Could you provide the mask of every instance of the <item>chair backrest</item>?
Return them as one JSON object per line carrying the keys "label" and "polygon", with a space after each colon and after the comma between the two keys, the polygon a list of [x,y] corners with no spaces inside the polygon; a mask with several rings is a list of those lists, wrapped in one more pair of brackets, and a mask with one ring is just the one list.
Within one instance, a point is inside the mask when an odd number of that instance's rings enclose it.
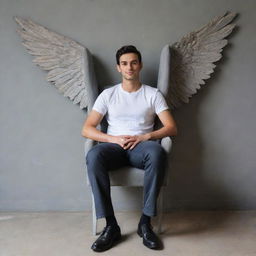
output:
{"label": "chair backrest", "polygon": [[92,56],[88,49],[86,49],[85,52],[84,60],[85,68],[84,70],[85,74],[85,84],[87,87],[88,97],[88,107],[87,109],[88,113],[90,112],[97,97],[98,97],[99,91],[99,90],[94,69],[93,60]]}
{"label": "chair backrest", "polygon": [[[170,80],[170,74],[171,54],[171,50],[169,45],[165,45],[167,46],[164,46],[161,52],[158,76],[157,87],[163,95],[165,97],[167,97]],[[161,128],[162,126],[161,122],[157,116],[156,115],[154,130]],[[159,142],[161,141],[160,139]]]}
{"label": "chair backrest", "polygon": [[157,87],[165,97],[167,97],[169,88],[171,71],[170,67],[171,63],[171,49],[169,45],[165,45],[167,46],[164,46],[161,52],[159,68],[158,77]]}

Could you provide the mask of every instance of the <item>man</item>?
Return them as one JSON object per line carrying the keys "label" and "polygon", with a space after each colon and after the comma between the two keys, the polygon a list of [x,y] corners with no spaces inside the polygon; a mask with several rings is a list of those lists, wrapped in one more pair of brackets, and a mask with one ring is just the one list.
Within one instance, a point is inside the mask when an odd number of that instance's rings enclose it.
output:
{"label": "man", "polygon": [[[166,163],[166,153],[159,143],[154,140],[169,136],[177,135],[177,130],[175,122],[169,110],[164,98],[158,89],[142,84],[139,77],[142,66],[141,53],[133,46],[129,45],[121,48],[116,52],[117,70],[122,74],[122,83],[116,85],[103,91],[99,96],[85,122],[82,131],[82,136],[101,142],[93,147],[88,153],[86,159],[88,174],[95,201],[96,213],[97,218],[106,218],[106,226],[98,238],[93,244],[91,248],[95,251],[104,251],[112,247],[114,243],[121,238],[121,233],[120,228],[115,217],[110,195],[110,187],[108,171],[126,165],[130,165],[139,168],[144,169],[144,198],[142,215],[139,222],[137,232],[143,239],[143,244],[149,248],[157,250],[160,246],[160,240],[153,231],[150,222],[150,218],[156,215],[156,207],[157,197],[164,178]],[[103,133],[96,128],[102,120],[105,114],[108,122],[108,128],[107,133]],[[157,130],[153,131],[154,121],[157,113],[163,127]]]}

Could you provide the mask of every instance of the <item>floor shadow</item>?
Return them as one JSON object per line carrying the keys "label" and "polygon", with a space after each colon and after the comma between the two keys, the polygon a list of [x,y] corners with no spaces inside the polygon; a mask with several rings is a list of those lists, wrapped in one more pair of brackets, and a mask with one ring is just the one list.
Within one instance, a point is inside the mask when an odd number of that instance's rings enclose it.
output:
{"label": "floor shadow", "polygon": [[225,226],[228,221],[235,213],[231,211],[187,211],[185,212],[175,212],[168,215],[169,219],[169,222],[163,224],[163,228],[162,230],[161,237],[178,236],[190,234],[196,234],[204,232],[208,232],[221,227]]}

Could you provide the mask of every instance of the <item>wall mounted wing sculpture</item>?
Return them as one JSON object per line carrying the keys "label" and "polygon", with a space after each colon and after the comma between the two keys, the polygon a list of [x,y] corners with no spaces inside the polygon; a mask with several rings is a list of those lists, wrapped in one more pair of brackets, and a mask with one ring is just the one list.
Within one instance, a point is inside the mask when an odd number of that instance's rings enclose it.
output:
{"label": "wall mounted wing sculpture", "polygon": [[192,32],[185,36],[179,41],[170,46],[171,45],[166,45],[163,49],[161,53],[158,80],[158,89],[165,88],[164,83],[169,83],[168,92],[163,92],[166,97],[168,104],[171,109],[179,107],[183,103],[188,103],[191,96],[196,93],[199,88],[200,90],[200,85],[205,84],[204,80],[208,79],[216,66],[213,63],[217,61],[222,57],[221,52],[228,42],[225,38],[231,33],[235,26],[234,24],[228,24],[233,20],[236,15],[234,12],[217,17],[197,31]]}
{"label": "wall mounted wing sculpture", "polygon": [[[235,25],[230,23],[236,15],[235,13],[230,13],[215,18],[200,29],[190,33],[177,42],[172,45],[166,45],[163,49],[161,54],[157,85],[160,90],[166,97],[168,104],[171,109],[179,107],[183,103],[188,103],[190,97],[200,89],[200,85],[205,84],[204,80],[208,79],[216,66],[214,63],[222,57],[221,53],[224,47],[227,43],[226,37],[231,33]],[[16,21],[20,26],[18,32],[23,40],[23,45],[28,49],[28,53],[37,57],[32,61],[48,72],[47,81],[52,82],[61,93],[73,100],[74,104],[79,103],[81,109],[86,107],[91,108],[96,97],[98,88],[95,77],[92,59],[90,53],[86,48],[69,38],[58,34],[30,20],[14,17]]]}
{"label": "wall mounted wing sculpture", "polygon": [[[80,108],[86,108],[92,104],[92,93],[90,83],[96,83],[90,52],[83,46],[73,40],[49,30],[46,28],[30,20],[14,17],[16,22],[20,25],[20,29],[17,31],[23,39],[23,44],[27,49],[30,54],[37,57],[33,61],[44,70],[48,71],[47,77],[47,81],[52,82],[56,87],[65,97],[69,97],[73,102],[75,104],[80,103]],[[98,89],[96,85],[95,90]]]}

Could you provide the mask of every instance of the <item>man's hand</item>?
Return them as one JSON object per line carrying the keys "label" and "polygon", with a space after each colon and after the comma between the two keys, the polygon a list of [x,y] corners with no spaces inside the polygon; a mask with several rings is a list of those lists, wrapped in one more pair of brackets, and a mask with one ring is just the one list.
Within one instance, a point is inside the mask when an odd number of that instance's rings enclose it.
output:
{"label": "man's hand", "polygon": [[148,134],[145,134],[141,135],[135,135],[133,136],[129,135],[125,135],[113,136],[111,140],[109,142],[115,143],[119,145],[126,150],[127,149],[133,149],[139,142],[148,140],[150,139],[150,135]]}
{"label": "man's hand", "polygon": [[132,136],[126,135],[120,135],[118,136],[113,136],[109,142],[115,143],[119,145],[123,148],[125,148],[125,144],[126,145],[128,140],[131,139]]}
{"label": "man's hand", "polygon": [[131,138],[126,138],[126,142],[123,148],[126,149],[130,149],[130,150],[134,148],[137,144],[143,141],[149,140],[150,138],[150,134],[144,134],[140,135],[128,136]]}

